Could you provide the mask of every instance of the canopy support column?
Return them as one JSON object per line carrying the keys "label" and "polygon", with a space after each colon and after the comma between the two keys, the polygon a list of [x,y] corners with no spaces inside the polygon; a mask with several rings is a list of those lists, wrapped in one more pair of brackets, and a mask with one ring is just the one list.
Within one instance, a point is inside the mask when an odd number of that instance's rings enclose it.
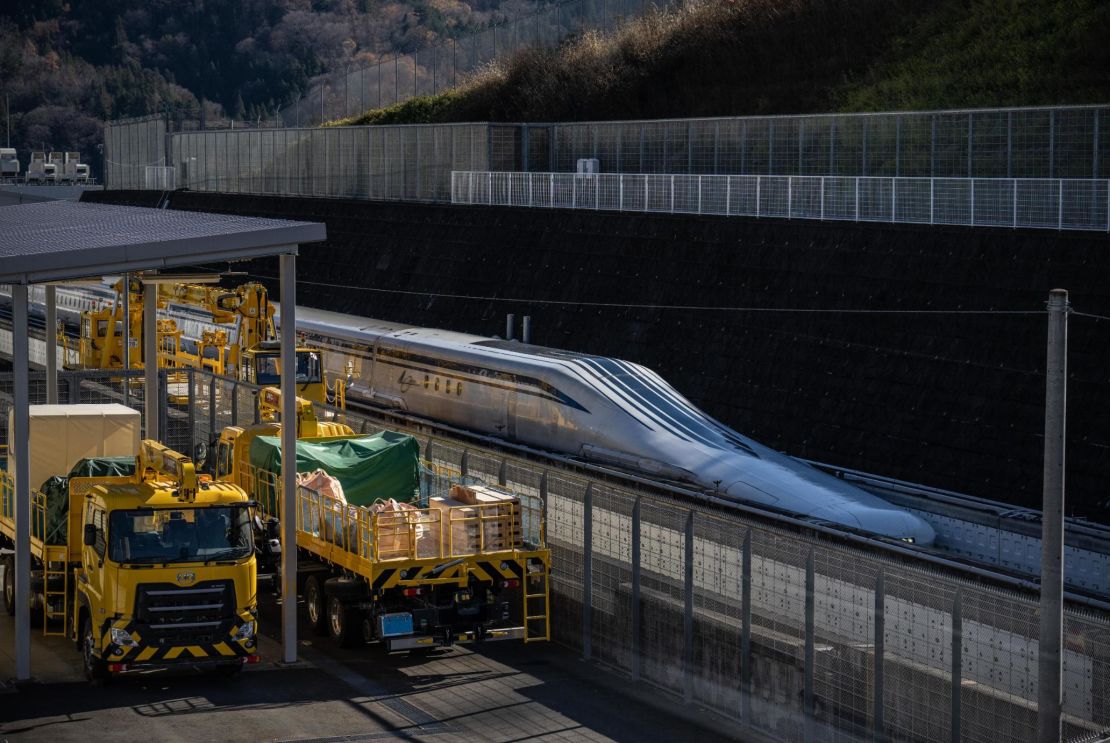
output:
{"label": "canopy support column", "polygon": [[281,362],[280,381],[282,405],[281,420],[282,501],[281,510],[282,554],[281,574],[282,596],[282,638],[284,663],[294,663],[297,659],[297,596],[296,585],[297,563],[296,528],[296,371],[296,287],[295,254],[282,254],[280,258],[280,318]]}

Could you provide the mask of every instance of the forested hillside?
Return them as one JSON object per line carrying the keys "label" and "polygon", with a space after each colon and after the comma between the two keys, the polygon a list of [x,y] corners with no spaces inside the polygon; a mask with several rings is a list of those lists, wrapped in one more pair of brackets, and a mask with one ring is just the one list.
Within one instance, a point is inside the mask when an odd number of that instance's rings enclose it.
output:
{"label": "forested hillside", "polygon": [[201,99],[211,102],[209,110],[251,120],[269,115],[308,87],[310,78],[325,71],[366,64],[395,53],[412,51],[442,38],[463,34],[535,8],[539,0],[210,0],[11,0],[0,4],[0,106],[7,94],[12,114],[12,143],[22,151],[32,147],[77,148],[89,155],[103,120],[151,113],[169,108],[197,108]]}
{"label": "forested hillside", "polygon": [[891,110],[1110,102],[1110,3],[1100,0],[710,0],[671,12],[650,15],[607,35],[588,34],[554,49],[531,49],[492,66],[455,91],[369,112],[352,120],[356,123],[398,123],[448,121],[550,121],[805,113],[845,110]]}

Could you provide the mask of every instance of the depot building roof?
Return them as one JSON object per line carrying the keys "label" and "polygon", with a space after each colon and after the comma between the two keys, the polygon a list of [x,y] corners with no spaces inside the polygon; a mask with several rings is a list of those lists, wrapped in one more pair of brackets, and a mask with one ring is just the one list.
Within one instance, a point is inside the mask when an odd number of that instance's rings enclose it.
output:
{"label": "depot building roof", "polygon": [[297,245],[327,239],[324,224],[297,221],[67,201],[51,202],[0,207],[0,284],[27,284],[69,280],[126,272],[189,267],[201,264],[297,253]]}

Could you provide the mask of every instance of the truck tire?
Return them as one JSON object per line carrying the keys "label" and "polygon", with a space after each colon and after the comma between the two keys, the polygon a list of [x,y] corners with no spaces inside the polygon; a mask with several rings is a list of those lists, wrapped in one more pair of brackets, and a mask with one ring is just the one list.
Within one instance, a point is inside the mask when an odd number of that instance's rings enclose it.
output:
{"label": "truck tire", "polygon": [[111,679],[105,661],[93,655],[92,650],[95,645],[92,620],[87,616],[82,625],[82,652],[84,669],[87,679],[95,686],[102,686]]}
{"label": "truck tire", "polygon": [[14,587],[14,566],[12,556],[7,556],[3,558],[3,594],[5,607],[6,611],[9,616],[14,616],[15,612]]}
{"label": "truck tire", "polygon": [[359,613],[356,609],[343,603],[338,597],[332,596],[328,598],[328,625],[331,635],[338,645],[345,648],[360,644],[362,637],[362,628]]}
{"label": "truck tire", "polygon": [[311,575],[306,578],[304,589],[304,597],[309,623],[312,630],[317,636],[324,636],[328,634],[327,604],[321,581],[317,575]]}

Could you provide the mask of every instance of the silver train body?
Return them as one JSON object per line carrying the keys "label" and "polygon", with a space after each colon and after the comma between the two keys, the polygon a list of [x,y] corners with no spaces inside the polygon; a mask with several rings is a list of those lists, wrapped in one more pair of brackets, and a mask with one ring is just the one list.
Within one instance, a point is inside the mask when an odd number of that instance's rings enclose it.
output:
{"label": "silver train body", "polygon": [[786,512],[808,519],[923,545],[933,544],[935,533],[926,521],[858,488],[749,439],[707,416],[652,370],[627,361],[447,331],[408,326],[308,308],[297,307],[297,330],[308,342],[327,349],[326,363],[332,379],[349,374],[348,397],[397,408],[463,428],[653,477],[689,483],[735,501]]}
{"label": "silver train body", "polygon": [[[347,399],[397,409],[461,428],[654,478],[689,484],[730,500],[784,512],[808,520],[926,546],[935,541],[935,531],[925,520],[872,494],[749,439],[706,415],[652,370],[627,361],[442,330],[415,327],[298,306],[297,333],[328,351],[325,362],[330,379],[348,378]],[[102,286],[58,288],[59,318],[75,324],[79,310],[111,300],[111,292]],[[196,309],[171,305],[168,310],[188,336],[197,337],[208,324]],[[41,294],[31,295],[32,304],[42,303]]]}

